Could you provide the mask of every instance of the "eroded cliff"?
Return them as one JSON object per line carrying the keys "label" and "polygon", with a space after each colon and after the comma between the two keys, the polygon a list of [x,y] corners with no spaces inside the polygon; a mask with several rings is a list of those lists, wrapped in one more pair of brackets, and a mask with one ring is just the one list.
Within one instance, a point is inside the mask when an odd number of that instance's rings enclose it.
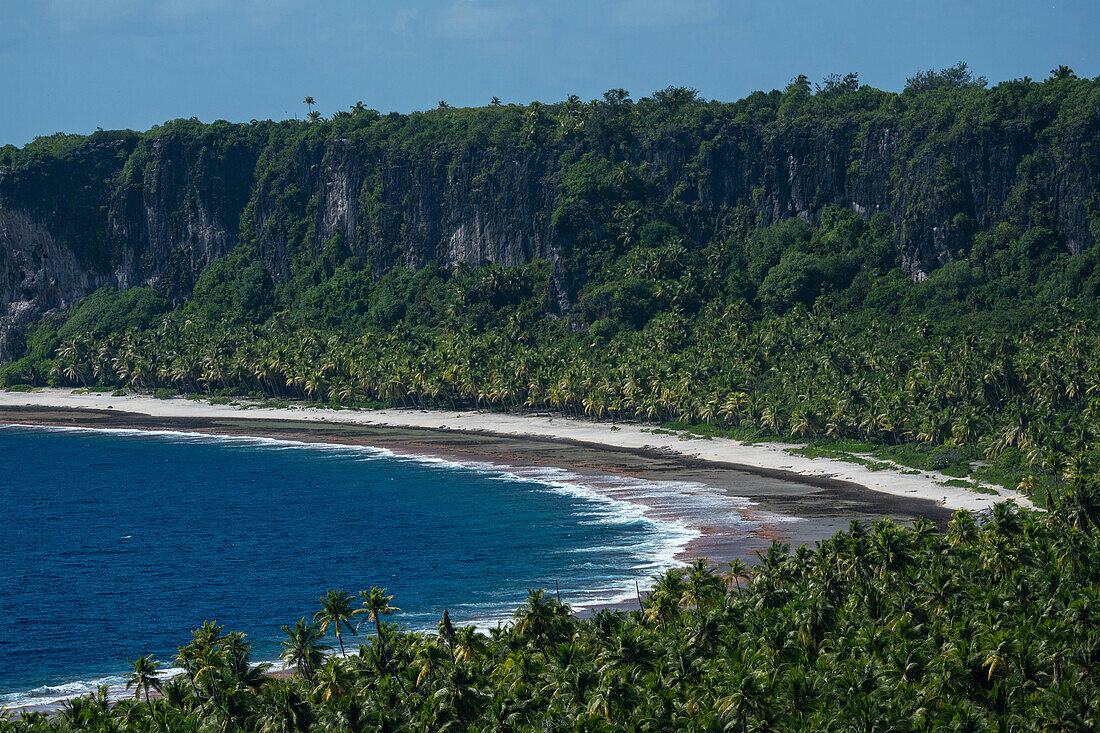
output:
{"label": "eroded cliff", "polygon": [[908,96],[863,89],[838,102],[775,92],[732,103],[641,100],[434,111],[409,115],[345,114],[324,123],[171,123],[146,133],[105,133],[6,150],[0,161],[0,359],[12,357],[25,326],[50,311],[63,310],[105,283],[117,286],[152,285],[176,301],[187,298],[201,269],[238,246],[248,247],[277,280],[286,280],[326,247],[337,247],[379,273],[398,265],[465,262],[513,265],[546,258],[554,267],[551,309],[567,310],[586,280],[584,250],[610,246],[607,220],[628,221],[635,211],[657,212],[681,231],[689,247],[797,215],[815,224],[826,206],[841,205],[868,217],[881,212],[890,217],[899,264],[915,279],[966,253],[975,234],[1002,225],[1051,227],[1068,253],[1093,247],[1100,207],[1100,84],[1076,79],[1055,86],[1012,82],[987,90]]}

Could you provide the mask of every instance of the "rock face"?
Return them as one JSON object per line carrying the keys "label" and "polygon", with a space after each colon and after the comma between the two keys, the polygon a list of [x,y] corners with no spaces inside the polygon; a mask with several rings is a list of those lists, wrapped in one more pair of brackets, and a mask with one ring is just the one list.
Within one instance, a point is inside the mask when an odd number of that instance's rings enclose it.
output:
{"label": "rock face", "polygon": [[177,301],[187,298],[201,269],[242,243],[281,281],[333,241],[380,273],[399,264],[415,268],[429,262],[517,265],[539,258],[553,262],[556,308],[567,310],[584,276],[572,268],[570,255],[583,241],[576,226],[554,225],[554,214],[564,199],[563,170],[586,154],[633,166],[645,178],[647,205],[672,212],[688,240],[704,245],[730,217],[761,227],[794,215],[815,224],[826,205],[849,207],[865,217],[884,212],[893,224],[898,255],[905,270],[917,279],[966,252],[973,234],[1003,221],[1054,228],[1068,252],[1079,253],[1094,244],[1089,223],[1100,203],[1100,113],[1050,132],[1050,124],[966,124],[964,109],[952,121],[923,124],[880,115],[869,121],[855,114],[816,120],[751,122],[735,116],[694,126],[668,126],[653,134],[570,138],[550,132],[522,144],[466,137],[459,143],[444,133],[414,148],[375,136],[343,135],[340,126],[316,126],[323,134],[301,135],[302,123],[195,124],[154,134],[98,133],[64,153],[34,157],[0,169],[0,360],[17,354],[21,330],[42,315],[64,309],[102,285],[152,285]]}
{"label": "rock face", "polygon": [[23,329],[41,315],[43,304],[64,308],[94,288],[90,272],[79,264],[71,249],[62,246],[48,228],[25,212],[0,206],[0,315],[0,356],[2,356],[7,334]]}

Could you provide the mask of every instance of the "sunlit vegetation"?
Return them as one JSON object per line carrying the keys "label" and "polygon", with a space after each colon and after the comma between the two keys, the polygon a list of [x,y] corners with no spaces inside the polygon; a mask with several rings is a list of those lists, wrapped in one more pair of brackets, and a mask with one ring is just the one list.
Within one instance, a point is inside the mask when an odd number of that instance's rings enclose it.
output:
{"label": "sunlit vegetation", "polygon": [[[906,131],[899,153],[916,162],[987,128],[1054,141],[1084,141],[1098,123],[1100,86],[1059,66],[1044,83],[1022,78],[989,88],[963,65],[916,74],[900,95],[861,86],[856,75],[830,77],[815,87],[806,79],[729,104],[703,100],[691,89],[669,88],[634,102],[623,90],[610,90],[601,101],[438,109],[411,115],[379,115],[360,103],[326,121],[237,124],[176,121],[143,133],[98,133],[92,137],[56,136],[0,152],[0,166],[32,172],[112,140],[126,160],[123,172],[63,197],[77,223],[103,187],[137,185],[149,173],[148,149],[167,137],[202,141],[212,160],[230,160],[242,150],[262,148],[254,180],[270,211],[260,232],[253,200],[242,212],[238,247],[194,276],[118,292],[106,287],[28,333],[17,359],[0,366],[0,385],[92,386],[356,406],[384,405],[549,412],[599,420],[669,422],[695,433],[814,442],[816,451],[863,452],[912,467],[992,481],[1032,496],[1041,506],[1098,463],[1096,431],[1100,412],[1100,317],[1100,197],[1087,184],[1065,192],[1081,200],[1091,237],[1069,247],[1042,183],[1060,165],[1046,148],[1022,161],[1003,209],[965,214],[958,172],[944,159],[929,169],[898,170],[887,196],[910,202],[901,218],[825,206],[813,226],[795,216],[761,228],[759,202],[710,212],[699,198],[715,173],[707,162],[731,123],[782,136],[797,128],[860,128],[864,137],[883,123]],[[508,268],[458,264],[404,269],[391,241],[365,251],[339,234],[319,242],[317,207],[295,181],[295,149],[317,149],[336,138],[416,160],[429,153],[457,164],[472,149],[552,152],[557,200],[543,215],[571,244],[557,259]],[[947,205],[960,207],[940,233],[959,249],[920,283],[905,272],[897,246],[919,217]],[[702,141],[670,198],[656,170],[622,152],[679,134],[694,129]],[[290,273],[275,277],[258,250],[268,228],[285,240]],[[359,204],[374,228],[395,211],[366,188]],[[91,220],[83,231],[89,254],[106,245]],[[499,160],[477,175],[491,181]]]}
{"label": "sunlit vegetation", "polygon": [[46,322],[28,338],[28,356],[0,368],[8,384],[91,385],[342,404],[551,412],[599,420],[667,422],[735,437],[819,441],[821,450],[868,451],[910,466],[966,477],[973,471],[1044,502],[1074,475],[1089,473],[1097,458],[1095,426],[1100,415],[1100,340],[1096,304],[1100,278],[1095,248],[1077,256],[1059,253],[1050,234],[1034,228],[1013,239],[981,234],[963,282],[950,265],[919,284],[889,268],[891,254],[880,221],[832,209],[819,229],[791,219],[740,239],[689,250],[671,230],[642,241],[585,291],[568,318],[546,317],[549,266],[397,269],[383,276],[321,262],[288,284],[278,285],[237,256],[211,267],[201,276],[192,301],[175,311],[151,289],[96,292],[60,321]]}
{"label": "sunlit vegetation", "polygon": [[[1002,210],[965,215],[956,167],[939,153],[975,129],[1083,141],[1098,128],[1098,84],[1059,66],[1045,82],[1017,79],[990,89],[963,65],[915,75],[901,95],[861,86],[854,75],[830,77],[816,87],[807,79],[730,104],[701,100],[691,89],[669,88],[637,101],[614,89],[601,100],[459,109],[382,116],[360,104],[325,121],[310,107],[310,121],[235,125],[176,121],[150,131],[43,138],[22,149],[0,149],[0,165],[26,171],[108,142],[130,151],[122,175],[75,192],[68,215],[88,232],[80,251],[90,257],[107,241],[97,235],[100,187],[140,184],[152,145],[165,135],[200,139],[210,157],[260,148],[255,181],[289,257],[288,271],[275,276],[262,255],[255,206],[244,207],[236,249],[204,270],[122,293],[106,287],[29,331],[17,359],[0,366],[0,385],[23,390],[45,385],[201,396],[223,405],[247,396],[260,403],[538,412],[610,422],[646,421],[655,432],[796,442],[801,454],[942,472],[960,488],[980,489],[975,477],[1017,489],[1052,511],[1043,517],[999,505],[983,527],[963,512],[942,535],[929,524],[856,526],[813,549],[774,547],[750,570],[738,564],[723,577],[703,563],[658,577],[642,609],[579,620],[557,599],[535,590],[510,624],[487,635],[442,621],[439,636],[405,632],[385,590],[328,593],[315,617],[288,621],[282,659],[294,674],[285,681],[252,664],[248,639],[208,623],[178,653],[184,676],[161,680],[150,657],[139,658],[128,680],[138,699],[111,706],[103,694],[71,701],[54,720],[35,714],[0,724],[0,730],[640,730],[795,730],[876,731],[1095,730],[1098,720],[1097,538],[1100,395],[1100,198],[1087,182],[1075,181],[1091,237],[1070,247],[1040,183],[1062,162],[1037,153],[1023,161]],[[540,151],[554,161],[555,206],[540,214],[572,244],[558,259],[508,267],[460,263],[403,269],[397,240],[364,251],[340,236],[318,237],[317,202],[294,182],[293,156],[336,139],[446,166],[472,150]],[[905,196],[911,205],[898,216],[821,205],[809,223],[795,216],[764,226],[759,201],[711,212],[705,205],[710,159],[731,124],[775,135],[844,128],[858,140],[883,126],[906,130],[898,154],[935,163],[926,171],[899,170],[886,197]],[[896,245],[929,207],[958,206],[940,233],[954,248],[926,278],[909,276]],[[674,186],[627,153],[686,132],[698,136]],[[375,188],[361,191],[365,228],[393,216]]]}

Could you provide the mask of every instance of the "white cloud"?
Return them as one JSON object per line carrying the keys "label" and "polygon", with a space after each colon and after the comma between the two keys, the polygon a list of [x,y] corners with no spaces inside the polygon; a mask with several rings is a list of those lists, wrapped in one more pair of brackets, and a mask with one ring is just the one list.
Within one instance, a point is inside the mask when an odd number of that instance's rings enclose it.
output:
{"label": "white cloud", "polygon": [[256,28],[267,29],[272,27],[284,19],[295,8],[304,4],[301,0],[245,0],[239,4],[246,21]]}
{"label": "white cloud", "polygon": [[438,35],[461,38],[490,39],[507,28],[518,20],[521,14],[516,5],[492,4],[478,0],[455,0],[441,13],[434,23],[434,30]]}
{"label": "white cloud", "polygon": [[417,20],[419,14],[418,10],[411,8],[402,8],[396,12],[390,24],[390,28],[392,32],[398,35],[407,35],[410,25]]}
{"label": "white cloud", "polygon": [[48,0],[47,8],[50,16],[63,30],[70,31],[90,25],[105,25],[133,19],[157,23],[166,21],[175,22],[200,16],[227,15],[236,15],[253,26],[268,27],[279,21],[292,6],[301,4],[302,0],[237,0],[231,3],[224,0]]}
{"label": "white cloud", "polygon": [[141,0],[101,0],[97,2],[89,2],[85,0],[48,0],[46,7],[47,13],[58,26],[67,31],[91,24],[108,22],[132,16],[140,10],[142,5]]}
{"label": "white cloud", "polygon": [[163,19],[172,20],[182,20],[199,16],[228,15],[240,18],[254,27],[268,28],[279,22],[291,8],[301,4],[301,0],[237,0],[231,3],[224,0],[147,0],[148,6]]}
{"label": "white cloud", "polygon": [[713,20],[718,16],[719,8],[718,0],[620,0],[611,8],[611,21],[621,25],[646,26],[664,26],[696,24]]}
{"label": "white cloud", "polygon": [[214,0],[158,0],[152,3],[153,9],[162,16],[171,19],[180,19],[196,15],[208,14],[225,8],[225,4]]}

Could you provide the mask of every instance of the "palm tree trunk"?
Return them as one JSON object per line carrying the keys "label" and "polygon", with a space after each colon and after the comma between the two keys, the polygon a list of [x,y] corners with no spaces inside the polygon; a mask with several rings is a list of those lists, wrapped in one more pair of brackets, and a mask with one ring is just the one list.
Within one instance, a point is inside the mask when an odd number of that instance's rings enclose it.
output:
{"label": "palm tree trunk", "polygon": [[379,618],[376,614],[375,618],[376,632],[379,648],[380,655],[384,668],[388,670],[389,666],[384,647],[384,640]]}
{"label": "palm tree trunk", "polygon": [[384,644],[384,639],[380,622],[380,619],[376,614],[375,619],[376,631],[379,647],[380,654],[384,669],[392,674],[401,688],[403,693],[408,694],[402,679],[397,673],[391,672],[388,659],[385,653]]}

